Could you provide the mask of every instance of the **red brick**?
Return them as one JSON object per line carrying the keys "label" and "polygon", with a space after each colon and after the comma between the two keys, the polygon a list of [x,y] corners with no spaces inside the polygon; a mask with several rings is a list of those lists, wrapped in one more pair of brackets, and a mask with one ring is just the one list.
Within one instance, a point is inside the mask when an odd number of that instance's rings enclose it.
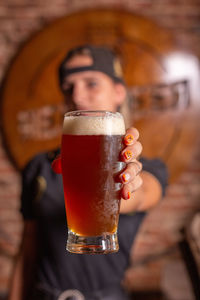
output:
{"label": "red brick", "polygon": [[[177,36],[179,45],[200,55],[200,48],[199,50],[200,38],[199,32],[200,26],[200,5],[199,0],[133,0],[99,0],[98,2],[91,0],[75,0],[71,1],[61,0],[19,0],[1,0],[0,9],[0,78],[3,78],[7,66],[21,43],[23,42],[33,33],[59,17],[81,9],[101,7],[124,9],[149,17],[164,26],[171,29]],[[152,210],[142,226],[134,247],[131,258],[134,263],[150,255],[158,254],[167,251],[170,247],[174,246],[180,237],[180,228],[189,221],[192,215],[199,206],[200,155],[198,151],[194,156],[194,161],[174,185],[170,186],[166,197],[156,209]],[[9,161],[5,151],[1,143],[1,134],[0,136],[0,225],[3,231],[4,235],[0,235],[0,245],[7,256],[0,255],[0,267],[1,271],[0,280],[0,292],[6,292],[8,288],[8,283],[11,273],[11,266],[19,244],[22,227],[22,221],[21,216],[18,211],[20,204],[19,198],[21,187],[19,175]],[[129,279],[129,284],[132,289],[146,289],[159,288],[161,272],[163,265],[168,258],[153,264],[149,264],[131,269]]]}

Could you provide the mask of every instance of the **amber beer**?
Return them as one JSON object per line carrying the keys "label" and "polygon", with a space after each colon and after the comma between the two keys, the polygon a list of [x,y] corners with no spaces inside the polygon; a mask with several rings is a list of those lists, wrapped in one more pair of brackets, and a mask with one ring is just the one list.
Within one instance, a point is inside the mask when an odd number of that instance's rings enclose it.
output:
{"label": "amber beer", "polygon": [[64,121],[61,152],[63,181],[68,229],[68,237],[67,248],[70,252],[83,253],[106,253],[118,250],[117,235],[117,230],[120,201],[120,195],[119,193],[120,185],[115,182],[115,177],[120,168],[119,155],[122,145],[122,137],[125,133],[125,129],[123,117],[119,113],[78,111],[80,112],[72,112],[65,115]]}

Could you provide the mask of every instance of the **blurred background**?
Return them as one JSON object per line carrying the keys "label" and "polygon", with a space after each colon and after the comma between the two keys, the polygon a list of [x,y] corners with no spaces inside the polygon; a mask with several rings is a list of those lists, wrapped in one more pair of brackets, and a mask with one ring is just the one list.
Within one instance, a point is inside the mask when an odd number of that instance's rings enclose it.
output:
{"label": "blurred background", "polygon": [[56,78],[56,68],[67,49],[82,43],[106,44],[116,50],[121,59],[129,92],[129,110],[131,114],[130,122],[139,129],[144,148],[143,155],[150,157],[160,156],[169,167],[170,178],[166,196],[158,206],[150,212],[141,228],[131,255],[131,263],[124,280],[124,284],[133,294],[133,299],[172,300],[187,300],[200,299],[199,285],[200,253],[200,140],[199,134],[200,128],[200,4],[199,0],[97,0],[48,0],[0,0],[0,69],[1,91],[0,112],[1,116],[0,149],[0,300],[6,299],[22,231],[22,220],[19,212],[21,184],[20,179],[20,171],[32,156],[42,150],[51,150],[60,143],[60,126],[64,109]]}

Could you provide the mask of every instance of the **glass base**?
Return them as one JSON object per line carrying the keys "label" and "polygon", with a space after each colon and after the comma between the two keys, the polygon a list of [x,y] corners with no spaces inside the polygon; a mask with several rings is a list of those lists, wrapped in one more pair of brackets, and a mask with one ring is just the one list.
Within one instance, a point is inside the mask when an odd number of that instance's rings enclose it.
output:
{"label": "glass base", "polygon": [[103,234],[100,236],[92,236],[94,237],[82,236],[78,235],[73,232],[69,230],[68,233],[68,238],[67,242],[66,249],[67,250],[72,253],[83,254],[106,254],[116,252],[120,249],[119,248],[117,234],[117,233],[110,234],[108,233]]}

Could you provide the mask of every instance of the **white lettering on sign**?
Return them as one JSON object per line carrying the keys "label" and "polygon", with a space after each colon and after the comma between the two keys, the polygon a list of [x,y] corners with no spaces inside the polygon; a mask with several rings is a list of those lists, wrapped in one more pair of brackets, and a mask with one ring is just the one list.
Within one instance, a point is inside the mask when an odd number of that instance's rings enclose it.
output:
{"label": "white lettering on sign", "polygon": [[63,117],[65,110],[64,104],[60,104],[56,105],[44,106],[36,109],[32,109],[21,111],[17,114],[17,127],[19,134],[20,138],[24,141],[25,140],[49,140],[54,138],[60,135],[62,129]]}

